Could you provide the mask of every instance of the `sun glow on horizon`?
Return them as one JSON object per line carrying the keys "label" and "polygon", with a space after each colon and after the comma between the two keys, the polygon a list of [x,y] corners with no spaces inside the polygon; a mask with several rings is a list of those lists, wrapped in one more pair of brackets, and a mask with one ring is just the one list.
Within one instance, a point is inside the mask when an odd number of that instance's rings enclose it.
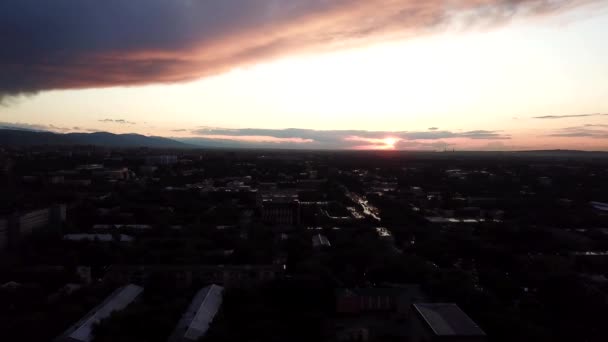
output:
{"label": "sun glow on horizon", "polygon": [[396,145],[401,139],[393,137],[379,138],[370,138],[355,136],[351,136],[344,139],[346,141],[363,142],[363,145],[358,145],[353,147],[353,149],[360,150],[392,150],[396,149]]}
{"label": "sun glow on horizon", "polygon": [[[602,44],[608,25],[608,11],[571,22],[567,27],[559,24],[568,17],[557,17],[533,24],[520,22],[485,30],[452,31],[389,41],[372,40],[365,44],[337,49],[307,51],[254,60],[249,64],[236,64],[227,72],[210,75],[191,82],[100,88],[44,91],[34,97],[23,97],[8,106],[0,106],[1,124],[61,132],[89,132],[134,133],[183,139],[198,139],[241,146],[260,144],[291,147],[384,150],[419,149],[432,150],[457,149],[570,149],[607,150],[608,115],[586,115],[588,113],[608,113],[607,89],[608,45]],[[201,128],[217,128],[221,133],[206,133]],[[564,117],[554,119],[538,119],[544,116]],[[579,15],[588,13],[581,8]]]}
{"label": "sun glow on horizon", "polygon": [[401,139],[390,137],[388,137],[383,140],[383,141],[387,148],[388,149],[393,149],[395,148],[395,144],[399,142],[400,140]]}

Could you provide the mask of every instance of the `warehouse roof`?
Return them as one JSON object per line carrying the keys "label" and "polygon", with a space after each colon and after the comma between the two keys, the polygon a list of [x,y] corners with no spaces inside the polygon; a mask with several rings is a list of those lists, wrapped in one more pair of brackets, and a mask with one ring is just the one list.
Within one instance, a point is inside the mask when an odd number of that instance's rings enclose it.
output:
{"label": "warehouse roof", "polygon": [[451,303],[421,303],[413,305],[417,312],[437,336],[486,336],[481,328],[455,304]]}
{"label": "warehouse roof", "polygon": [[190,305],[182,317],[175,330],[168,341],[174,342],[183,341],[196,341],[206,334],[209,327],[220,307],[223,300],[223,287],[216,285],[210,285],[200,290],[195,296]]}
{"label": "warehouse roof", "polygon": [[87,342],[92,341],[93,337],[92,332],[94,325],[100,321],[110,316],[112,312],[119,311],[125,308],[131,303],[143,292],[143,288],[136,285],[130,284],[116,290],[99,305],[92,310],[79,321],[68,329],[61,337],[56,340],[61,341],[65,340],[70,341],[78,341]]}

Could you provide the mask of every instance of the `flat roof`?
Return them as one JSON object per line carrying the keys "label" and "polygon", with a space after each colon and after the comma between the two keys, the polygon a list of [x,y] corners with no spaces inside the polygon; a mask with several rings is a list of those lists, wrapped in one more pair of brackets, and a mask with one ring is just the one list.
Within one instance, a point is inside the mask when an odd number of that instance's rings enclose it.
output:
{"label": "flat roof", "polygon": [[98,306],[92,310],[74,325],[69,328],[58,340],[64,338],[76,341],[89,342],[93,340],[92,330],[95,324],[108,317],[115,311],[121,311],[131,303],[145,290],[141,287],[133,284],[129,284],[116,290]]}
{"label": "flat roof", "polygon": [[324,246],[328,247],[331,246],[331,245],[328,239],[324,235],[320,234],[317,234],[313,236],[312,241],[314,247]]}
{"label": "flat roof", "polygon": [[223,287],[213,284],[202,289],[196,294],[190,305],[180,320],[169,341],[173,342],[184,341],[197,341],[207,333],[210,325],[222,304],[223,298]]}
{"label": "flat roof", "polygon": [[589,203],[596,209],[602,211],[608,211],[608,203],[593,201]]}
{"label": "flat roof", "polygon": [[486,336],[485,332],[465,313],[454,303],[419,303],[413,305],[418,313],[437,336]]}

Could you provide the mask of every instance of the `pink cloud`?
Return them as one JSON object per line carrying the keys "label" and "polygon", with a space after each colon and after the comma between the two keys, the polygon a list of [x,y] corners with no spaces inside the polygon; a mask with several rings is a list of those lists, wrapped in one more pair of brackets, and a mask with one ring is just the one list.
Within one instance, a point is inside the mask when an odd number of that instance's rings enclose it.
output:
{"label": "pink cloud", "polygon": [[589,3],[603,3],[598,0],[460,0],[452,1],[430,0],[285,0],[224,0],[220,1],[152,0],[75,1],[69,0],[21,0],[0,2],[0,29],[7,52],[0,55],[0,96],[56,89],[101,87],[179,82],[191,80],[288,54],[336,49],[439,31],[453,27],[502,24],[515,16],[547,15]]}

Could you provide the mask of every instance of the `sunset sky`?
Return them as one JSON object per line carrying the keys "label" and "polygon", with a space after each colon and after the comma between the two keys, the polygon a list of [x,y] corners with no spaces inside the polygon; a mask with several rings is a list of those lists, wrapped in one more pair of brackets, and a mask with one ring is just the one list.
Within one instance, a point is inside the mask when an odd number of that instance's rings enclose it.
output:
{"label": "sunset sky", "polygon": [[608,151],[608,1],[576,0],[229,0],[214,1],[198,0],[1,0],[0,5],[0,126],[67,132],[103,131],[164,136],[217,146],[311,148],[439,150],[446,148],[462,150],[578,149]]}

